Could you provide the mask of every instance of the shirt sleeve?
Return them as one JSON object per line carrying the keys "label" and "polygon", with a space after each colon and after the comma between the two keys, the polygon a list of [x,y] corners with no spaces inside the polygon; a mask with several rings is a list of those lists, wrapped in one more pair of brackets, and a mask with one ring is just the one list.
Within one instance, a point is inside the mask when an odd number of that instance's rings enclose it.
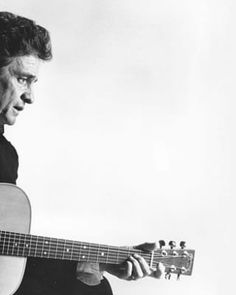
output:
{"label": "shirt sleeve", "polygon": [[100,283],[103,278],[103,271],[100,270],[100,268],[99,263],[91,263],[83,262],[79,262],[77,263],[76,274],[76,278],[84,283],[88,285],[93,286],[100,284]]}

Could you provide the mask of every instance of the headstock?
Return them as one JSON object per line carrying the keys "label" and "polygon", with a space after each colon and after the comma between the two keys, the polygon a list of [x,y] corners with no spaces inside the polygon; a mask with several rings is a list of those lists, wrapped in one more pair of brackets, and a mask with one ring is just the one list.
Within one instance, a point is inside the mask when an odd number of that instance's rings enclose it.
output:
{"label": "headstock", "polygon": [[166,275],[164,276],[168,279],[170,278],[171,274],[177,274],[177,278],[179,278],[181,274],[182,275],[191,275],[192,273],[194,257],[195,251],[191,249],[186,249],[186,243],[183,241],[180,242],[180,248],[176,248],[176,244],[174,241],[170,241],[169,244],[169,248],[162,248],[167,244],[162,240],[159,241],[160,249],[156,250],[154,254],[154,258],[153,261],[156,262],[161,262],[165,267]]}

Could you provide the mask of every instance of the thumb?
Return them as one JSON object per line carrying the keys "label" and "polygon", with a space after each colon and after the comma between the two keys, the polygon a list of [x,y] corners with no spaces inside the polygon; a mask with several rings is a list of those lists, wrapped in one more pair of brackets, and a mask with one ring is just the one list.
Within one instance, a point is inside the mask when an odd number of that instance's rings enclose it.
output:
{"label": "thumb", "polygon": [[136,249],[140,249],[138,250],[146,251],[150,252],[158,248],[157,247],[157,246],[155,242],[151,243],[146,243],[148,242],[141,244],[133,247]]}

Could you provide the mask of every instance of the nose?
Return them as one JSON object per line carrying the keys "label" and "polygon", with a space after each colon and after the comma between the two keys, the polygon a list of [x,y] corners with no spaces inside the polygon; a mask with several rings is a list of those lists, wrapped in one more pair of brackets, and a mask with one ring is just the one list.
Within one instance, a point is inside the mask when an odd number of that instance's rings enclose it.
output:
{"label": "nose", "polygon": [[32,91],[28,92],[26,92],[21,95],[21,99],[24,103],[31,104],[34,102],[34,97]]}

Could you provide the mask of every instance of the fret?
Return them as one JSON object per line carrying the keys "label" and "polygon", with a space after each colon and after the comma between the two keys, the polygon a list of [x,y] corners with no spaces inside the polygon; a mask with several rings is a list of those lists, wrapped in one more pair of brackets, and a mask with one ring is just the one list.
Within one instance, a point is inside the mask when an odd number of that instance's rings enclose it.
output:
{"label": "fret", "polygon": [[147,253],[144,257],[150,267],[152,268],[154,264],[154,253],[156,252],[152,251],[151,253]]}
{"label": "fret", "polygon": [[116,258],[115,263],[118,264],[119,262],[120,248],[118,248],[118,250],[116,254]]}
{"label": "fret", "polygon": [[157,264],[157,263],[162,262],[164,261],[161,261],[162,256],[163,257],[161,253],[162,253],[162,250],[156,250],[154,254],[153,263],[155,269]]}
{"label": "fret", "polygon": [[107,263],[119,264],[126,260],[127,258],[133,254],[138,252],[140,250],[136,250],[132,248],[128,247],[118,247],[110,246],[109,249],[109,251],[111,254]]}
{"label": "fret", "polygon": [[56,243],[55,254],[55,258],[57,258],[58,244],[58,240],[57,238]]}
{"label": "fret", "polygon": [[4,254],[5,250],[4,252],[5,242],[5,234],[2,230],[1,233],[1,240],[0,241],[1,241],[0,245],[1,249],[1,254]]}
{"label": "fret", "polygon": [[155,257],[151,254],[155,252],[151,252],[149,253],[137,253],[140,255],[144,258],[149,266],[152,267],[153,263],[153,261],[152,257]]}
{"label": "fret", "polygon": [[90,253],[91,248],[90,250],[91,246],[90,244],[87,244],[87,261],[91,261],[92,256],[91,258],[90,255],[93,253]]}
{"label": "fret", "polygon": [[89,261],[88,259],[89,257],[88,253],[89,245],[86,243],[81,243],[80,248],[80,254],[79,261]]}
{"label": "fret", "polygon": [[25,257],[29,256],[30,251],[31,247],[30,249],[31,240],[29,235],[25,235],[24,244],[23,256]]}
{"label": "fret", "polygon": [[89,255],[88,260],[94,262],[99,262],[99,258],[101,250],[101,245],[90,244],[89,251]]}
{"label": "fret", "polygon": [[7,254],[8,244],[8,234],[9,233],[5,232],[5,236],[3,237],[5,237],[4,242],[4,254]]}
{"label": "fret", "polygon": [[56,259],[63,259],[63,254],[64,244],[64,240],[60,239],[58,239],[57,242],[57,252]]}
{"label": "fret", "polygon": [[76,261],[80,261],[81,253],[81,244],[83,243],[74,241],[73,240],[72,245],[73,249],[72,250],[71,260]]}
{"label": "fret", "polygon": [[64,253],[63,258],[66,260],[71,260],[73,246],[73,242],[71,241],[66,241],[64,245]]}
{"label": "fret", "polygon": [[[110,258],[110,260],[106,263],[119,264],[125,261],[131,254],[131,248],[125,247],[113,247],[112,245],[112,252],[115,252],[115,256],[114,253]],[[133,253],[135,253],[134,251]]]}
{"label": "fret", "polygon": [[7,238],[8,241],[7,246],[7,255],[11,255],[11,254],[13,243],[12,244],[13,237],[12,237],[8,235]]}
{"label": "fret", "polygon": [[[16,241],[16,233],[13,233],[13,242],[11,254],[12,255],[14,256],[15,254],[17,257],[17,249],[18,243]],[[16,249],[16,254],[15,252]]]}
{"label": "fret", "polygon": [[27,234],[26,234],[24,249],[23,253],[24,257],[30,256],[34,256],[35,249],[34,248],[33,240],[32,236],[31,236]]}
{"label": "fret", "polygon": [[23,256],[24,245],[25,235],[21,234],[20,235],[19,234],[17,238],[18,240],[17,255],[18,256]]}
{"label": "fret", "polygon": [[22,256],[25,256],[25,252],[26,242],[26,237],[28,236],[24,235],[23,246],[22,252]]}
{"label": "fret", "polygon": [[51,238],[48,238],[49,243],[48,246],[48,256],[50,259],[51,255],[51,247],[53,243]]}
{"label": "fret", "polygon": [[3,235],[1,230],[0,232],[0,249],[2,255],[3,253]]}
{"label": "fret", "polygon": [[62,247],[62,259],[66,259],[64,258],[65,250],[65,240],[63,240]]}
{"label": "fret", "polygon": [[34,248],[34,246],[33,241],[34,241],[32,237],[33,236],[28,235],[29,241],[29,253],[28,251],[29,256],[35,256],[33,254],[35,253]]}
{"label": "fret", "polygon": [[2,248],[1,253],[4,254],[5,254],[5,232],[2,231],[1,235],[2,247],[1,245]]}
{"label": "fret", "polygon": [[49,247],[50,243],[49,239],[45,237],[41,239],[40,240],[40,245],[39,249],[41,246],[41,257],[48,258],[50,257]]}
{"label": "fret", "polygon": [[[63,259],[63,248],[62,243],[63,245],[63,240],[55,239],[51,239],[51,243],[50,248],[51,246],[50,257],[52,258],[59,259]],[[52,252],[56,251],[55,252],[55,253]]]}
{"label": "fret", "polygon": [[77,244],[76,242],[76,247],[77,257],[78,261],[84,261],[82,260],[86,257],[83,257],[83,253],[82,250],[83,250],[82,248],[84,244],[83,242],[78,242]]}
{"label": "fret", "polygon": [[106,263],[108,259],[108,253],[107,249],[108,251],[108,246],[102,245],[100,245],[99,254],[98,252],[99,257],[98,255],[99,259],[99,262],[104,263]]}
{"label": "fret", "polygon": [[71,254],[70,259],[71,260],[73,260],[74,252],[74,241],[72,241],[71,249],[70,254]]}
{"label": "fret", "polygon": [[[15,240],[13,247],[14,247],[16,252],[15,254],[16,256],[20,256],[20,250],[21,244],[20,235],[16,233],[17,234],[13,234],[15,237],[14,242]],[[10,239],[11,239],[11,235],[9,234]]]}
{"label": "fret", "polygon": [[6,232],[5,239],[5,252],[8,256],[9,251],[9,247],[10,239],[8,234]]}
{"label": "fret", "polygon": [[57,239],[52,238],[48,238],[49,243],[48,248],[48,257],[54,259],[58,258],[57,257]]}
{"label": "fret", "polygon": [[62,255],[62,259],[66,260],[70,260],[71,255],[72,251],[72,242],[68,240],[64,240],[63,244]]}
{"label": "fret", "polygon": [[37,254],[38,256],[37,249],[37,242],[38,238],[37,236],[35,240],[33,235],[31,241],[31,246],[33,247],[34,251],[34,257],[38,257]]}
{"label": "fret", "polygon": [[6,253],[8,256],[9,252],[9,248],[10,240],[10,235],[6,234],[6,244],[5,242],[6,248]]}
{"label": "fret", "polygon": [[[112,246],[108,246],[107,258],[105,262],[106,263],[111,263],[115,264],[119,262],[117,262],[118,260],[118,254],[121,248],[116,247]],[[127,256],[124,258],[127,259]],[[123,259],[122,263],[124,261]]]}
{"label": "fret", "polygon": [[109,247],[107,247],[107,251],[106,260],[106,265],[108,263],[109,259]]}
{"label": "fret", "polygon": [[66,260],[66,240],[61,240],[61,250],[60,248],[62,258],[60,259]]}
{"label": "fret", "polygon": [[100,244],[98,244],[97,252],[96,259],[96,263],[100,262],[99,261],[100,248]]}

